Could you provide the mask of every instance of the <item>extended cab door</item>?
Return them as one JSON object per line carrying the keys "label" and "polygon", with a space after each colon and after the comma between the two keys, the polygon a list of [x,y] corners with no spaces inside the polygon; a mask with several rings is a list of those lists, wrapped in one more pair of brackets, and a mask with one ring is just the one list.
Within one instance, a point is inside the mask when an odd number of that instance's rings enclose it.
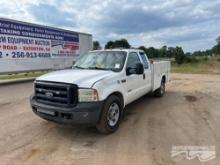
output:
{"label": "extended cab door", "polygon": [[152,75],[150,65],[150,63],[145,53],[143,52],[139,52],[139,54],[141,58],[141,60],[144,66],[144,78],[145,84],[143,84],[147,87],[145,89],[147,94],[149,92],[152,90]]}
{"label": "extended cab door", "polygon": [[[126,104],[127,104],[137,99],[145,94],[146,89],[144,75],[142,74],[140,75],[136,74],[132,74],[130,75],[126,75],[126,81],[125,85],[126,95]],[[126,65],[126,71],[127,69],[128,68],[134,68],[137,63],[141,63],[141,61],[139,57],[138,53],[134,52],[132,52],[128,54],[128,57]]]}

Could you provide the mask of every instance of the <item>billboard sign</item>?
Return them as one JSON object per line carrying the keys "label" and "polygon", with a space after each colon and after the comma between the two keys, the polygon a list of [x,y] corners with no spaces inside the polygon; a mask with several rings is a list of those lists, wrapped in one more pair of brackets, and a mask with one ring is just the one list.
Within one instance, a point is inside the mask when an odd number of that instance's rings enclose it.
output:
{"label": "billboard sign", "polygon": [[30,24],[26,24],[8,20],[0,20],[0,61],[4,59],[33,59],[56,58],[70,58],[79,55],[79,34],[74,32],[68,31],[49,28],[47,27]]}

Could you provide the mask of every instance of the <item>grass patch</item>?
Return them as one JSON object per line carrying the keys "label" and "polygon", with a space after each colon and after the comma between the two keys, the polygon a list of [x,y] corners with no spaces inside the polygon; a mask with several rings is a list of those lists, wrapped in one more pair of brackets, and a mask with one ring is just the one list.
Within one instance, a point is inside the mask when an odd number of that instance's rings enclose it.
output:
{"label": "grass patch", "polygon": [[12,80],[16,79],[29,78],[33,78],[38,77],[48,72],[46,71],[42,71],[40,72],[36,72],[22,73],[12,74],[0,75],[0,80]]}
{"label": "grass patch", "polygon": [[210,57],[206,58],[202,57],[197,57],[197,61],[193,63],[186,63],[179,65],[174,62],[172,62],[172,66],[171,71],[173,73],[184,73],[201,74],[220,74],[220,62],[219,57]]}

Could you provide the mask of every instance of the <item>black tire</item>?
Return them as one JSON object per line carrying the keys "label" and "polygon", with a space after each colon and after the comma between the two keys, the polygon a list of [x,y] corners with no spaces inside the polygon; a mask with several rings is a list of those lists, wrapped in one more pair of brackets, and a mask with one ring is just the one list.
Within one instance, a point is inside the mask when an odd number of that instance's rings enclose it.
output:
{"label": "black tire", "polygon": [[[111,95],[105,102],[103,106],[103,107],[100,119],[96,126],[96,129],[100,132],[105,134],[109,134],[114,132],[118,129],[122,115],[122,106],[123,108],[121,101],[117,96],[113,95]],[[110,125],[109,115],[110,113],[110,109],[113,105],[117,107],[118,105],[119,109],[119,117],[115,125]]]}
{"label": "black tire", "polygon": [[165,79],[162,79],[161,82],[161,84],[159,88],[154,92],[154,96],[157,97],[162,97],[165,93]]}

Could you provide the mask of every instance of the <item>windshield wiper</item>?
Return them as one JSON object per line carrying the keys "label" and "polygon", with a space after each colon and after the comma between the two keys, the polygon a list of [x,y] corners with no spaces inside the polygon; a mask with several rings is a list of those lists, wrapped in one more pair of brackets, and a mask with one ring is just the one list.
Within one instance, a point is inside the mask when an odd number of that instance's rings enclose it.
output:
{"label": "windshield wiper", "polygon": [[91,69],[104,70],[109,70],[111,69],[104,68],[94,67],[90,67],[87,69]]}
{"label": "windshield wiper", "polygon": [[87,69],[79,66],[78,66],[74,66],[75,68],[80,69]]}
{"label": "windshield wiper", "polygon": [[81,69],[90,69],[103,70],[107,70],[116,71],[113,69],[102,68],[96,67],[91,67],[85,68],[78,66],[74,66],[74,68]]}

